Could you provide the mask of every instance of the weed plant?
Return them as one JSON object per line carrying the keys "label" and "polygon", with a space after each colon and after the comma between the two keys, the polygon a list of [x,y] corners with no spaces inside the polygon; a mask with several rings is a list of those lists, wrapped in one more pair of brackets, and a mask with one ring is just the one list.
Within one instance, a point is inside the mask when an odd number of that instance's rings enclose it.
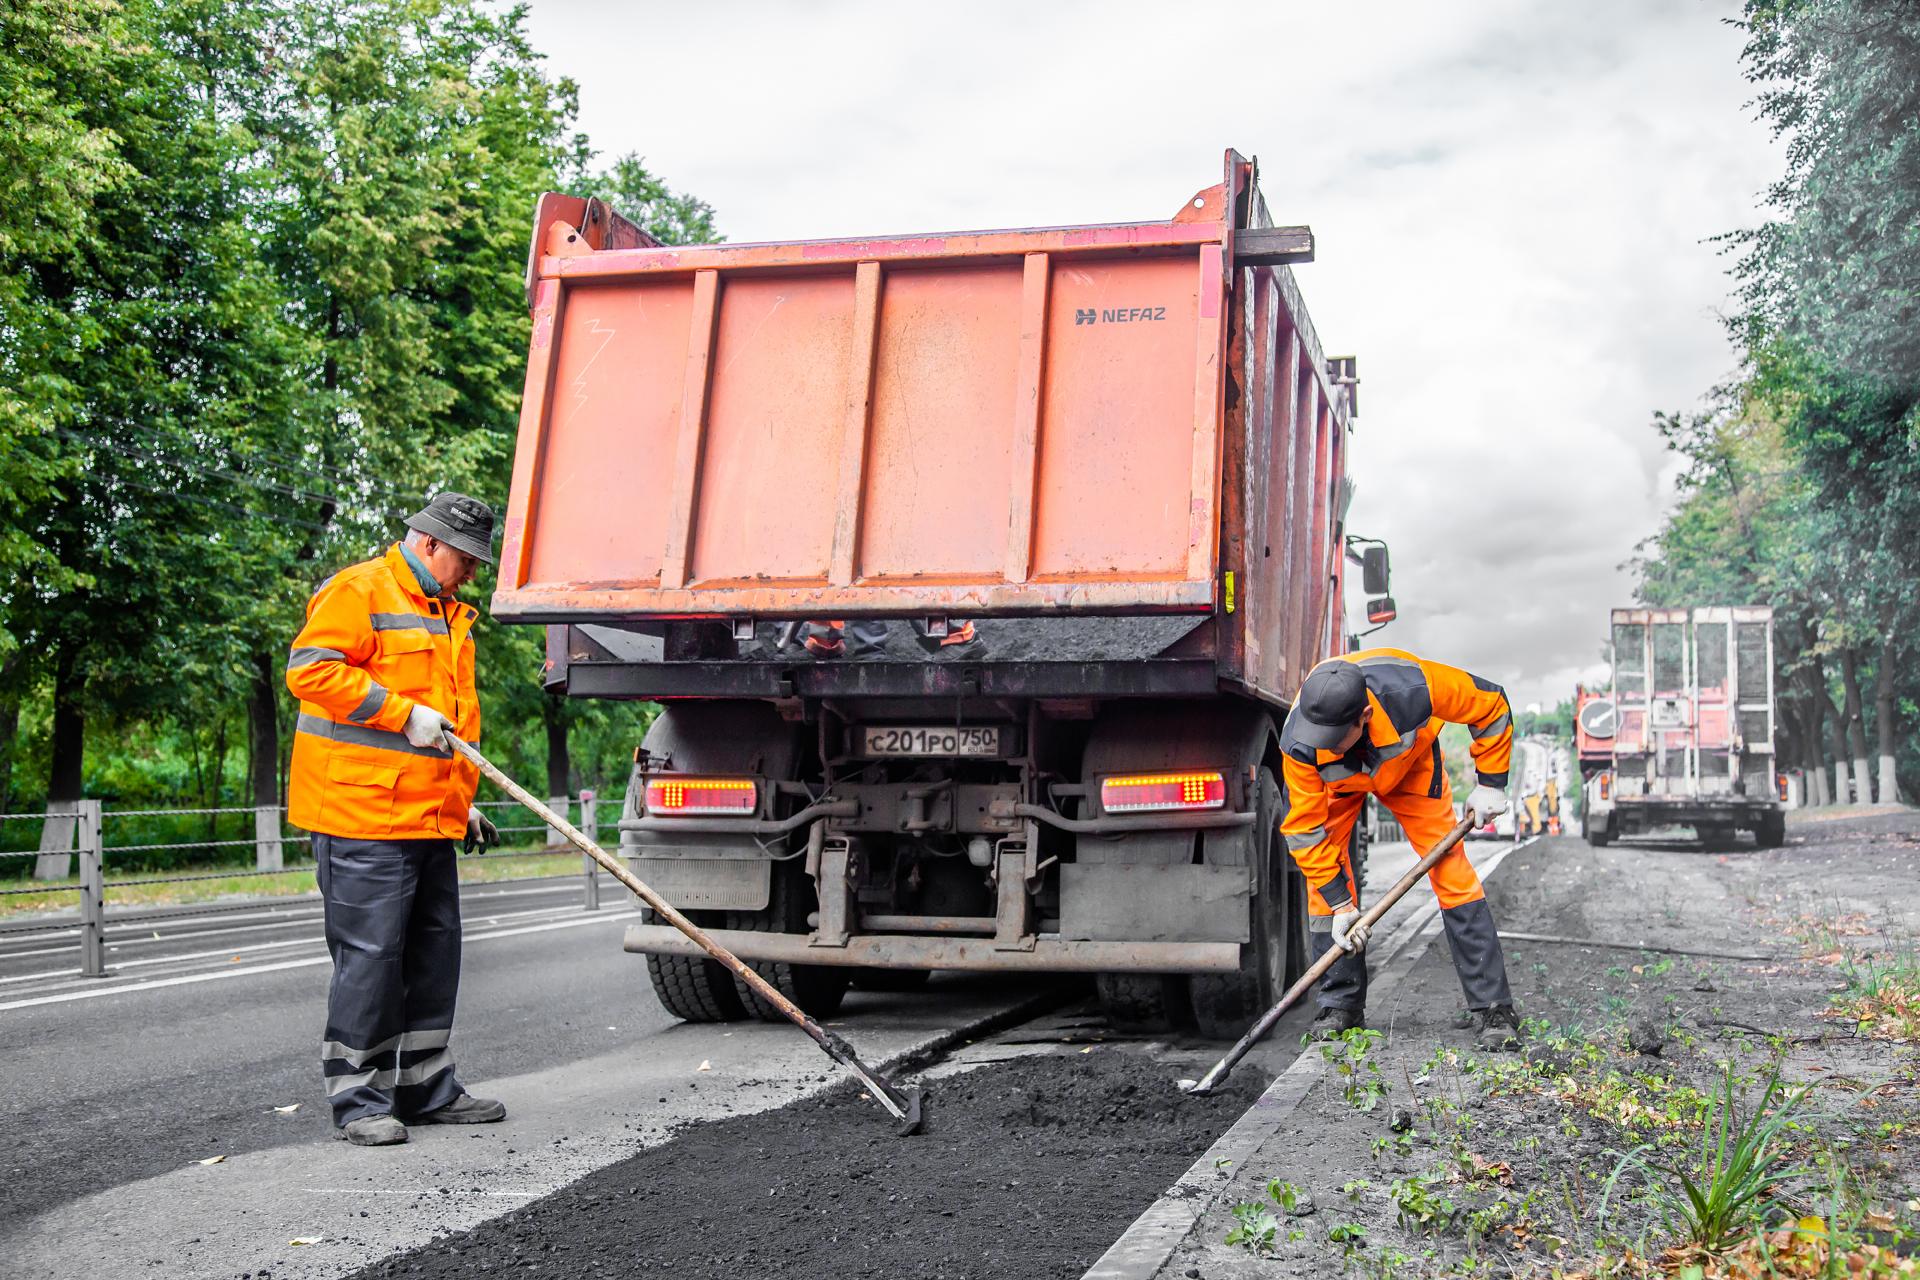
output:
{"label": "weed plant", "polygon": [[1658,1144],[1646,1143],[1623,1155],[1607,1182],[1599,1212],[1603,1221],[1618,1180],[1629,1170],[1637,1170],[1645,1180],[1646,1198],[1671,1233],[1687,1244],[1713,1254],[1752,1234],[1761,1225],[1761,1213],[1767,1197],[1786,1193],[1808,1182],[1818,1171],[1809,1165],[1787,1163],[1791,1134],[1804,1113],[1807,1090],[1789,1091],[1780,1082],[1781,1063],[1776,1059],[1756,1106],[1744,1115],[1739,1108],[1735,1073],[1731,1063],[1724,1064],[1721,1089],[1711,1118],[1703,1130],[1698,1160],[1650,1159]]}

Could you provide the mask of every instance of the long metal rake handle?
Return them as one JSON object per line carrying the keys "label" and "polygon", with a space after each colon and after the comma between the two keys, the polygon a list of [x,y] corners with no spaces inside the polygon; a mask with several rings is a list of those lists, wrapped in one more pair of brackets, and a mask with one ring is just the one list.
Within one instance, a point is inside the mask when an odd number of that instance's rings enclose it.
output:
{"label": "long metal rake handle", "polygon": [[[1330,949],[1305,972],[1286,992],[1200,1080],[1184,1092],[1206,1095],[1219,1085],[1252,1047],[1267,1035],[1283,1014],[1320,980],[1331,966],[1350,953],[1344,948],[1335,947]],[[1395,882],[1378,903],[1363,913],[1358,923],[1370,930],[1411,888],[1415,883],[1455,847],[1471,828],[1471,819],[1463,819],[1432,850]]]}
{"label": "long metal rake handle", "polygon": [[483,774],[533,812],[621,882],[655,912],[726,967],[815,1041],[827,1055],[850,1071],[896,1120],[907,1126],[917,1122],[915,1100],[862,1062],[847,1041],[827,1030],[780,993],[757,972],[708,935],[597,844],[493,764],[472,745],[447,732],[445,739],[453,749],[477,766]]}

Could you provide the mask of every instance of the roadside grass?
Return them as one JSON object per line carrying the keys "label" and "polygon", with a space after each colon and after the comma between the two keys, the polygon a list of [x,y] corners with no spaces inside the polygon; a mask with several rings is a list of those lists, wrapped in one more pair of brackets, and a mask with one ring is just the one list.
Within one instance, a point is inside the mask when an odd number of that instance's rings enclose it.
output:
{"label": "roadside grass", "polygon": [[[1618,1024],[1587,1031],[1530,1020],[1526,1054],[1479,1056],[1448,1046],[1404,1070],[1381,1064],[1378,1079],[1396,1075],[1390,1097],[1374,1096],[1371,1043],[1325,1046],[1331,1089],[1355,1111],[1382,1109],[1406,1088],[1413,1106],[1396,1108],[1389,1133],[1371,1141],[1376,1180],[1354,1179],[1340,1189],[1355,1207],[1375,1206],[1392,1220],[1357,1236],[1347,1227],[1292,1217],[1302,1190],[1276,1178],[1261,1200],[1239,1204],[1228,1242],[1259,1258],[1307,1260],[1304,1250],[1339,1251],[1342,1273],[1375,1277],[1510,1276],[1557,1280],[1853,1280],[1858,1277],[1920,1277],[1920,1200],[1875,1162],[1903,1126],[1814,1109],[1811,1086],[1785,1083],[1785,1036],[1764,1047],[1739,1036],[1710,1056],[1690,1038],[1676,1037],[1664,1062],[1633,1054]],[[1881,964],[1850,988],[1861,998],[1882,998],[1915,971]],[[1515,1131],[1481,1104],[1501,1096],[1546,1104]]]}
{"label": "roadside grass", "polygon": [[1834,1014],[1854,1022],[1857,1033],[1879,1039],[1907,1042],[1920,1038],[1920,952],[1910,943],[1872,952],[1846,948],[1839,963],[1847,988],[1833,997]]}
{"label": "roadside grass", "polygon": [[[235,867],[206,864],[162,872],[143,872],[107,877],[105,897],[107,908],[154,907],[202,903],[230,897],[293,897],[318,891],[311,862],[268,875],[241,875]],[[458,857],[457,866],[461,883],[481,883],[582,873],[581,855],[573,851],[554,853],[535,850],[510,850],[481,857]],[[29,891],[0,894],[0,920],[75,909],[78,877],[58,881],[38,882],[23,878],[0,881],[0,889]],[[168,876],[165,883],[140,883]],[[199,878],[173,881],[174,876]]]}

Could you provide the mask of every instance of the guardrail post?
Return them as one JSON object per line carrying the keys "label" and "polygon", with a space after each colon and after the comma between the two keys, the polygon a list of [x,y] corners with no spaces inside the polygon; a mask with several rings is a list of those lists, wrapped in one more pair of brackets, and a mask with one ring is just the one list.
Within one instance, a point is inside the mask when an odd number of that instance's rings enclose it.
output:
{"label": "guardrail post", "polygon": [[[589,855],[583,854],[584,888],[584,910],[596,912],[599,908],[599,864]],[[598,843],[597,820],[595,806],[596,795],[592,789],[583,789],[579,796],[581,813],[579,827],[591,842]]]}
{"label": "guardrail post", "polygon": [[[555,797],[547,797],[547,803],[549,808],[562,817],[568,817],[571,802],[568,796],[562,795]],[[569,842],[557,827],[548,826],[546,836],[548,847],[558,846],[565,847]]]}
{"label": "guardrail post", "polygon": [[281,809],[276,805],[257,807],[254,812],[257,869],[277,871],[284,869],[283,846],[281,832]]}
{"label": "guardrail post", "polygon": [[80,800],[77,807],[80,884],[81,931],[81,971],[85,977],[105,976],[104,949],[104,848],[101,801],[95,799]]}

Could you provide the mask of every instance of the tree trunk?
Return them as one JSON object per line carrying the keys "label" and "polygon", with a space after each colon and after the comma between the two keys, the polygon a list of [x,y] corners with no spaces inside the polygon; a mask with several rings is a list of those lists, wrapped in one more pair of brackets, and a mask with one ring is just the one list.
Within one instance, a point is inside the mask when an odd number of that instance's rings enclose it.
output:
{"label": "tree trunk", "polygon": [[1850,803],[1851,787],[1848,759],[1849,752],[1843,714],[1831,697],[1823,661],[1815,658],[1813,665],[1815,695],[1820,701],[1823,716],[1829,728],[1834,776],[1833,804],[1844,806]]}
{"label": "tree trunk", "polygon": [[1841,651],[1842,676],[1846,702],[1845,713],[1855,786],[1856,803],[1870,805],[1873,801],[1867,761],[1868,753],[1864,725],[1863,704],[1858,669],[1858,650],[1849,645]]}
{"label": "tree trunk", "polygon": [[1825,770],[1821,742],[1825,724],[1824,712],[1826,704],[1824,692],[1815,688],[1811,671],[1802,671],[1800,680],[1807,709],[1802,761],[1805,775],[1807,793],[1803,801],[1810,806],[1824,806],[1830,803],[1829,783]]}
{"label": "tree trunk", "polygon": [[256,866],[263,870],[279,870],[285,865],[281,834],[279,768],[278,678],[270,654],[256,654],[247,705],[249,740],[249,804],[255,811]]}
{"label": "tree trunk", "polygon": [[62,644],[56,657],[51,750],[46,811],[34,876],[36,880],[61,880],[72,874],[72,851],[77,823],[71,816],[82,796],[85,719],[83,677],[79,672],[77,657],[68,645]]}
{"label": "tree trunk", "polygon": [[1881,804],[1891,804],[1897,802],[1893,726],[1895,707],[1893,677],[1895,659],[1891,620],[1888,612],[1883,611],[1881,631],[1882,643],[1878,661],[1875,684],[1875,715],[1878,752],[1878,799]]}

